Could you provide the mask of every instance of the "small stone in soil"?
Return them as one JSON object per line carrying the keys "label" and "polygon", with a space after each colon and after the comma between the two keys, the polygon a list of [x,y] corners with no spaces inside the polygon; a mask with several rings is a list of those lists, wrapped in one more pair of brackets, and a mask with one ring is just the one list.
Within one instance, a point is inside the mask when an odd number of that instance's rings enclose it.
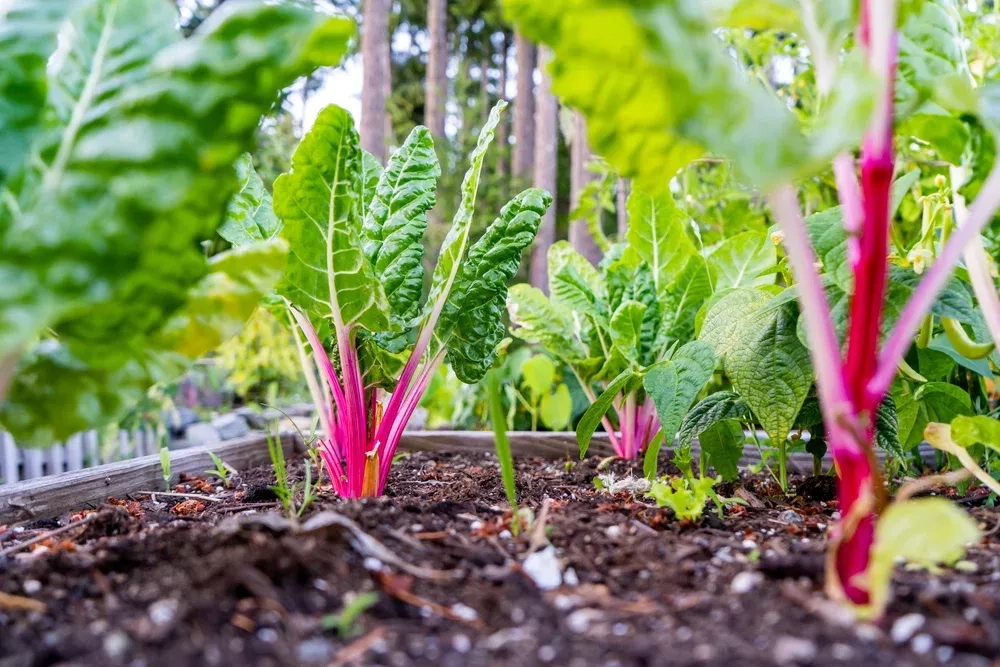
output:
{"label": "small stone in soil", "polygon": [[106,635],[103,641],[103,647],[106,654],[113,660],[120,660],[124,657],[128,650],[131,642],[127,634],[120,630],[116,630]]}
{"label": "small stone in soil", "polygon": [[778,520],[786,523],[795,524],[799,524],[803,523],[803,517],[794,510],[789,509],[784,511],[778,516]]}
{"label": "small stone in soil", "polygon": [[831,648],[831,654],[834,659],[841,661],[848,661],[854,658],[854,650],[848,645],[840,643],[835,643]]}
{"label": "small stone in soil", "polygon": [[41,591],[42,585],[38,580],[30,579],[23,582],[23,588],[24,592],[28,595],[33,595]]}
{"label": "small stone in soil", "polygon": [[303,641],[297,645],[296,653],[298,658],[301,662],[312,663],[328,663],[333,656],[334,648],[331,642],[321,638],[314,638]]}
{"label": "small stone in soil", "polygon": [[524,571],[535,583],[541,590],[549,590],[559,587],[562,582],[561,567],[554,547],[549,546],[544,549],[530,554],[524,561],[522,565]]}
{"label": "small stone in soil", "polygon": [[776,640],[773,654],[776,664],[785,665],[807,663],[815,659],[817,652],[816,645],[810,640],[789,636],[781,636]]}
{"label": "small stone in soil", "polygon": [[549,645],[545,645],[540,647],[537,654],[540,662],[547,663],[552,662],[556,657],[557,654],[555,648]]}
{"label": "small stone in soil", "polygon": [[737,574],[732,580],[730,586],[731,591],[736,594],[744,594],[750,591],[762,580],[762,576],[757,572],[744,571]]}
{"label": "small stone in soil", "polygon": [[457,634],[452,639],[452,647],[456,652],[464,654],[470,650],[472,645],[468,636],[464,634]]}
{"label": "small stone in soil", "polygon": [[914,637],[910,644],[911,650],[919,655],[923,655],[928,653],[932,650],[934,645],[932,637],[925,632]]}
{"label": "small stone in soil", "polygon": [[906,642],[925,624],[925,616],[915,613],[911,613],[900,617],[893,624],[890,631],[890,636],[896,644],[901,644]]}

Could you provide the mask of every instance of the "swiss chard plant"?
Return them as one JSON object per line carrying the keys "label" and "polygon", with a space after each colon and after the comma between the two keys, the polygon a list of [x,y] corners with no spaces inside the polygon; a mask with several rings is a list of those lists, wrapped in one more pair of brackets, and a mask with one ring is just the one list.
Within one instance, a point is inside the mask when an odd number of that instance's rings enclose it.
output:
{"label": "swiss chard plant", "polygon": [[277,290],[295,324],[306,377],[323,432],[318,445],[336,493],[347,498],[381,495],[402,433],[441,363],[447,358],[459,380],[477,383],[492,365],[504,333],[502,318],[509,280],[516,274],[523,250],[530,245],[552,196],[542,190],[528,189],[513,198],[475,243],[469,234],[483,161],[506,103],[501,101],[492,111],[470,156],[471,165],[463,183],[461,204],[437,258],[427,299],[422,302],[424,279],[422,239],[440,171],[431,136],[425,127],[416,127],[384,168],[361,148],[350,114],[335,105],[324,109],[293,155],[292,170],[274,181],[273,208],[290,248],[286,273]]}
{"label": "swiss chard plant", "polygon": [[548,252],[549,297],[537,288],[518,284],[510,289],[508,304],[513,334],[528,342],[540,344],[571,368],[591,403],[576,428],[582,455],[586,453],[594,431],[602,424],[618,456],[633,459],[646,451],[647,474],[654,475],[661,430],[671,443],[685,413],[714,372],[715,360],[710,345],[693,340],[696,312],[712,293],[714,283],[757,279],[756,270],[746,267],[742,276],[740,267],[723,253],[707,261],[686,234],[687,219],[669,192],[654,196],[635,189],[628,199],[629,225],[627,243],[614,245],[596,269],[566,242],[555,243]]}
{"label": "swiss chard plant", "polygon": [[[13,0],[0,9],[0,370],[0,423],[22,443],[48,444],[81,430],[109,422],[138,400],[152,383],[173,379],[190,362],[235,333],[280,277],[288,246],[280,239],[265,239],[207,259],[201,246],[227,217],[227,203],[240,186],[233,163],[252,146],[261,117],[270,110],[282,89],[319,66],[337,64],[355,32],[352,21],[320,14],[298,5],[237,0],[227,3],[186,40],[179,34],[174,6],[161,0]],[[246,211],[232,210],[228,214],[238,219]]]}
{"label": "swiss chard plant", "polygon": [[[755,0],[569,0],[539,3],[528,0],[506,0],[507,11],[525,34],[551,46],[553,90],[586,116],[593,148],[643,189],[664,188],[670,176],[693,159],[709,154],[731,160],[742,180],[755,186],[768,201],[794,282],[793,290],[771,303],[767,290],[746,291],[730,297],[743,303],[769,302],[761,327],[751,326],[750,342],[780,336],[775,365],[797,373],[792,387],[762,369],[742,383],[776,401],[795,399],[779,425],[792,424],[814,376],[824,438],[836,463],[841,520],[831,533],[827,574],[828,592],[875,617],[884,611],[894,559],[901,557],[923,565],[953,562],[979,531],[961,510],[937,497],[889,504],[873,452],[878,412],[928,314],[972,327],[963,310],[969,299],[951,280],[963,253],[978,303],[995,338],[1000,332],[996,290],[985,268],[980,235],[1000,206],[1000,168],[995,163],[998,82],[971,76],[956,6],[952,0],[927,0],[899,3],[892,0],[771,2]],[[966,210],[956,210],[956,226],[948,236],[935,235],[933,261],[920,272],[898,273],[889,263],[897,133],[935,147],[942,159],[963,163],[952,173],[955,190],[974,199]],[[808,44],[818,97],[814,115],[803,120],[769,89],[748,78],[717,38],[718,26],[793,32]],[[830,164],[841,206],[804,221],[795,182],[822,170]],[[737,334],[721,352],[727,360],[747,353]],[[806,346],[782,320],[802,320]],[[791,296],[798,300],[801,318],[792,318]]]}

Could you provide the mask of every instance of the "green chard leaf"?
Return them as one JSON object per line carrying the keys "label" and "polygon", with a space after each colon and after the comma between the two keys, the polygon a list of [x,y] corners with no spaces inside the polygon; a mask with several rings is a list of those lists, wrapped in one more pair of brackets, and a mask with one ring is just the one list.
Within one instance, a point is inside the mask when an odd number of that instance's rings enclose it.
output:
{"label": "green chard leaf", "polygon": [[512,327],[511,333],[526,342],[540,344],[551,353],[571,364],[587,359],[587,351],[577,333],[572,311],[557,303],[551,302],[541,290],[526,284],[515,284],[509,288],[507,307]]}
{"label": "green chard leaf", "polygon": [[709,254],[707,262],[713,285],[714,291],[740,287],[748,287],[773,284],[776,275],[765,273],[768,269],[773,268],[777,261],[777,248],[764,232],[744,232],[725,240]]}
{"label": "green chard leaf", "polygon": [[374,156],[362,149],[361,196],[361,205],[360,214],[363,220],[367,220],[370,208],[375,197],[377,187],[384,171],[382,166]]}
{"label": "green chard leaf", "polygon": [[566,241],[559,241],[550,246],[548,253],[548,272],[549,286],[552,300],[582,314],[591,316],[603,323],[610,315],[607,304],[607,289],[598,270]]}
{"label": "green chard leaf", "polygon": [[621,353],[623,357],[634,364],[638,363],[641,350],[642,332],[643,322],[647,309],[645,304],[629,300],[622,303],[612,315],[610,323],[611,342]]}
{"label": "green chard leaf", "polygon": [[498,346],[505,333],[502,317],[507,298],[507,282],[516,274],[523,252],[533,241],[542,217],[553,199],[547,192],[537,189],[528,189],[516,196],[501,210],[500,215],[469,250],[445,304],[436,328],[431,349],[432,355],[442,348],[447,348],[448,359],[457,377],[465,383],[472,384],[480,380],[496,359]]}
{"label": "green chard leaf", "polygon": [[981,444],[995,451],[1000,451],[1000,421],[986,416],[957,416],[951,422],[951,440],[960,446],[967,448],[977,444]]}
{"label": "green chard leaf", "polygon": [[390,158],[385,170],[380,177],[367,215],[364,219],[363,236],[365,254],[388,298],[393,329],[405,332],[420,313],[420,299],[423,290],[422,237],[427,225],[427,213],[435,204],[435,191],[440,170],[431,135],[427,128],[419,126],[412,131],[403,144]]}
{"label": "green chard leaf", "polygon": [[689,340],[695,336],[695,321],[699,310],[713,294],[709,271],[705,260],[700,254],[690,257],[675,281],[668,286],[661,303],[662,319],[661,335],[668,340]]}
{"label": "green chard leaf", "polygon": [[389,307],[383,284],[377,278],[361,247],[362,222],[359,216],[359,193],[356,186],[361,176],[361,152],[358,135],[348,111],[332,104],[320,112],[311,131],[305,136],[293,155],[291,172],[279,176],[274,185],[274,210],[284,223],[282,235],[288,242],[291,250],[284,280],[278,291],[315,320],[331,316],[337,328],[359,325],[371,332],[386,331],[389,326]]}
{"label": "green chard leaf", "polygon": [[897,74],[895,85],[895,97],[897,116],[906,117],[935,95],[944,79],[957,76],[971,83],[972,77],[965,52],[962,19],[954,0],[923,0],[919,5],[919,10],[909,14],[899,32]]}
{"label": "green chard leaf", "polygon": [[246,153],[236,162],[236,170],[240,188],[230,201],[224,222],[217,232],[234,246],[241,246],[254,242],[273,238],[280,232],[281,223],[273,212],[272,196],[265,187],[263,182],[255,170],[250,153]]}
{"label": "green chard leaf", "polygon": [[687,236],[687,216],[678,208],[670,191],[655,196],[647,194],[638,189],[633,189],[627,203],[629,222],[627,237],[631,248],[652,270],[657,294],[662,294],[674,282],[689,260],[697,251],[693,243]]}

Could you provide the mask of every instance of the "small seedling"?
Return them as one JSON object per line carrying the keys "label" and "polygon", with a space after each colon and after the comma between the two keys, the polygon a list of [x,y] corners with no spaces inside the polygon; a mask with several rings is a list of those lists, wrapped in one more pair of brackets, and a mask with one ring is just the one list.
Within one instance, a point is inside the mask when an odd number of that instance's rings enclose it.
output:
{"label": "small seedling", "polygon": [[[305,461],[305,475],[303,484],[290,483],[288,479],[286,463],[280,437],[274,437],[269,430],[266,435],[267,444],[276,480],[275,484],[270,487],[282,504],[285,515],[293,521],[301,517],[307,507],[315,500],[319,482],[319,474],[314,484],[312,477],[312,466],[308,460]],[[302,492],[302,498],[300,503],[296,506],[295,497],[301,486]]]}
{"label": "small seedling", "polygon": [[348,602],[338,614],[330,614],[323,617],[322,622],[324,630],[336,630],[341,639],[347,639],[359,633],[357,622],[361,614],[362,614],[377,603],[379,596],[374,592],[363,592],[356,595]]}
{"label": "small seedling", "polygon": [[512,511],[511,532],[516,536],[521,529],[521,516],[518,509],[516,486],[516,477],[510,444],[507,432],[507,423],[504,414],[500,391],[500,382],[495,371],[490,371],[487,377],[487,384],[492,426],[494,431],[496,455],[499,461],[504,490]]}
{"label": "small seedling", "polygon": [[209,451],[208,454],[212,460],[215,466],[215,470],[206,470],[205,474],[210,475],[214,475],[220,478],[224,486],[228,487],[230,484],[230,475],[234,474],[236,471],[215,454]]}
{"label": "small seedling", "polygon": [[159,454],[165,492],[171,492],[171,485],[172,476],[171,471],[171,463],[170,450],[166,447],[162,447]]}

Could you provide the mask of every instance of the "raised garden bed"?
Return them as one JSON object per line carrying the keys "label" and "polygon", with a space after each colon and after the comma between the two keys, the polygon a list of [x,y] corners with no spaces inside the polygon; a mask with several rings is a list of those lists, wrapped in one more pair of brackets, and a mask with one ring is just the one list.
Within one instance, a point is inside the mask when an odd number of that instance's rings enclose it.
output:
{"label": "raised garden bed", "polygon": [[[485,453],[414,453],[394,466],[384,499],[342,502],[325,493],[308,509],[298,530],[280,516],[280,506],[267,487],[274,481],[270,465],[246,470],[212,502],[190,503],[187,497],[144,496],[73,519],[88,522],[30,546],[26,544],[65,522],[40,521],[0,536],[0,665],[57,664],[438,664],[442,665],[529,664],[799,664],[988,665],[1000,651],[1000,587],[996,512],[981,506],[985,495],[959,499],[983,525],[988,536],[967,555],[976,570],[897,573],[888,616],[877,626],[857,623],[822,595],[825,536],[833,520],[832,478],[793,478],[799,493],[785,499],[769,479],[744,474],[742,482],[722,489],[749,502],[693,527],[625,493],[606,495],[593,487],[599,456],[578,463],[561,456],[517,459],[521,504],[535,510],[536,530],[513,537],[494,457]],[[607,468],[619,478],[639,469],[617,460]],[[344,611],[352,606],[361,611],[352,623]],[[185,491],[204,494],[197,478]],[[301,478],[302,466],[294,462],[291,476]],[[350,602],[365,594],[369,606]]]}

